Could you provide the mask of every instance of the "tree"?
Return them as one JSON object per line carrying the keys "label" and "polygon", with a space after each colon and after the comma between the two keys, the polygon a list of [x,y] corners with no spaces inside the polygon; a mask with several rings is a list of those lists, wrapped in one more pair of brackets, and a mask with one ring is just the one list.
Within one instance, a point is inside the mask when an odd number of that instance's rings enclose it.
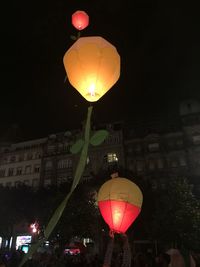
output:
{"label": "tree", "polygon": [[152,237],[158,240],[165,242],[173,242],[180,248],[196,249],[200,247],[200,203],[198,199],[193,195],[191,186],[188,182],[186,178],[177,177],[176,179],[174,178],[169,179],[163,189],[161,188],[155,192],[155,210],[152,222],[151,223],[152,233]]}

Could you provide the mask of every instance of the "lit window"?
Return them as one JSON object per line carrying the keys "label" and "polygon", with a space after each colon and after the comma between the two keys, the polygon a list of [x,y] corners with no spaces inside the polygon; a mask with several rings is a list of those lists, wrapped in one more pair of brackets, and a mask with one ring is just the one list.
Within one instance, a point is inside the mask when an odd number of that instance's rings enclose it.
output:
{"label": "lit window", "polygon": [[108,163],[117,162],[118,160],[116,153],[108,153],[107,155],[107,159]]}
{"label": "lit window", "polygon": [[159,150],[159,144],[157,143],[152,143],[148,145],[149,150],[150,152],[154,152]]}

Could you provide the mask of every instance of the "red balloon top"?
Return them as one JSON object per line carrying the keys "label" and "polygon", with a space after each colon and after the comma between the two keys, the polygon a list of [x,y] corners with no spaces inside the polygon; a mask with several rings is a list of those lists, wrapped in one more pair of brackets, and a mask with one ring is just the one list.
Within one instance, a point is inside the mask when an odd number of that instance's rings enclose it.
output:
{"label": "red balloon top", "polygon": [[89,24],[89,17],[86,12],[82,11],[76,11],[76,12],[72,14],[72,24],[76,29],[81,30],[85,29]]}

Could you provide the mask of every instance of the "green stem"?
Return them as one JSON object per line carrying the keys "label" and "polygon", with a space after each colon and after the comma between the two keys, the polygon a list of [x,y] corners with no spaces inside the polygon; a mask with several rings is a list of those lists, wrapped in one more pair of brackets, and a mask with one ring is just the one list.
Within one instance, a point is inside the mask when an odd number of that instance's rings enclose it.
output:
{"label": "green stem", "polygon": [[[49,238],[50,235],[57,224],[62,215],[67,203],[73,192],[77,186],[84,171],[87,160],[88,150],[90,137],[91,121],[91,116],[93,107],[91,105],[88,109],[87,118],[84,135],[84,145],[82,149],[78,164],[75,173],[74,179],[71,188],[70,192],[67,195],[57,208],[51,218],[45,230],[45,240]],[[23,258],[19,266],[20,267],[22,267],[24,264],[33,254],[43,242],[44,240],[38,240],[37,243],[33,244],[28,252]]]}

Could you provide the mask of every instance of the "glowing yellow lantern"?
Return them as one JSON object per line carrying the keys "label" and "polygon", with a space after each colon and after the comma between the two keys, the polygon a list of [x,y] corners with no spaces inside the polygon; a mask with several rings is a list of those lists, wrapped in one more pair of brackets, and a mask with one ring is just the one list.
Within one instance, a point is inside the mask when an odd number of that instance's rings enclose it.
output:
{"label": "glowing yellow lantern", "polygon": [[77,89],[82,96],[89,102],[94,102],[98,100],[116,83],[119,78],[120,74],[120,57],[115,47],[103,38],[98,36],[94,37],[82,37],[77,40],[69,49],[65,54],[63,60],[67,75],[69,81],[73,87]]}

